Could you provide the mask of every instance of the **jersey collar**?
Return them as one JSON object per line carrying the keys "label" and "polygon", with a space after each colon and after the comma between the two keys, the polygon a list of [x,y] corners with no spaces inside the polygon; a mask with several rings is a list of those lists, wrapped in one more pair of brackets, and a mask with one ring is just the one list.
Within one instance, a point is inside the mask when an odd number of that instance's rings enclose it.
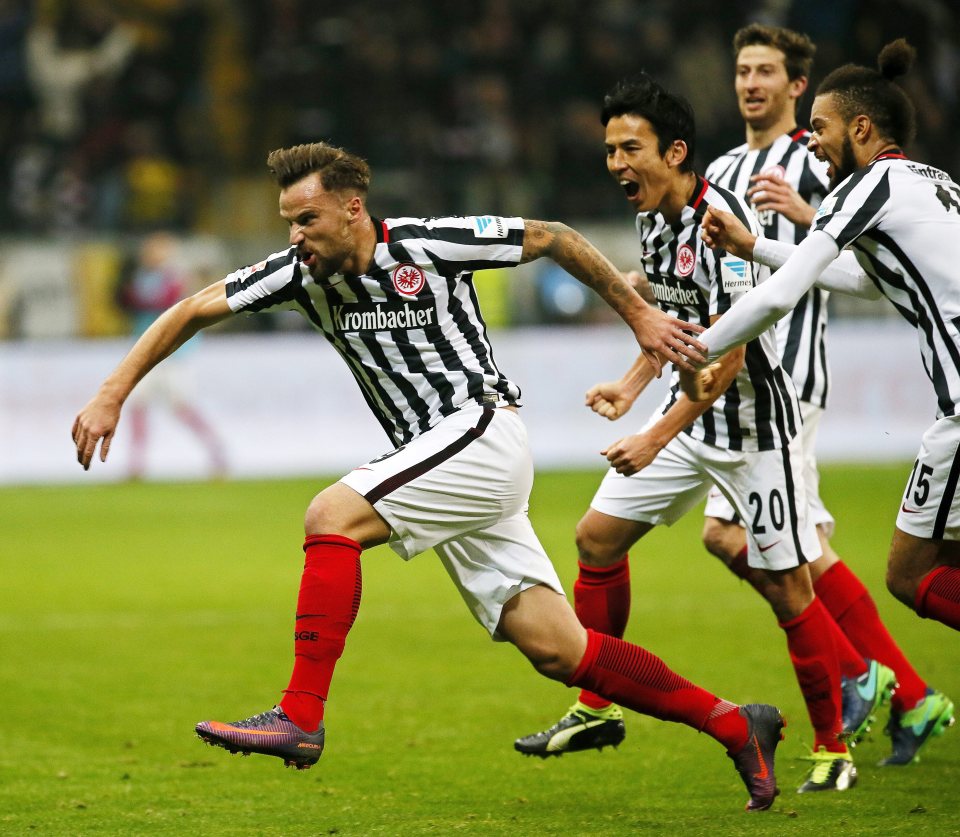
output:
{"label": "jersey collar", "polygon": [[691,198],[688,204],[694,211],[698,210],[701,206],[708,187],[708,182],[697,173],[695,187]]}
{"label": "jersey collar", "polygon": [[873,157],[868,165],[880,160],[893,159],[908,159],[901,149],[897,147],[893,147],[882,151]]}
{"label": "jersey collar", "polygon": [[390,236],[389,229],[384,221],[373,216],[371,216],[371,220],[374,226],[376,238],[376,243],[382,243],[386,244],[390,243]]}

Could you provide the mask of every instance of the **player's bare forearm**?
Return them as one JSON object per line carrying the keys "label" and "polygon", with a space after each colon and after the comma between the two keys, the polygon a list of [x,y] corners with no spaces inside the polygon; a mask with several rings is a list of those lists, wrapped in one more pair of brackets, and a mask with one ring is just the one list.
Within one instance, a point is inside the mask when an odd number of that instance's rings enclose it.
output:
{"label": "player's bare forearm", "polygon": [[72,427],[72,437],[76,446],[78,460],[84,469],[88,469],[100,442],[100,459],[105,462],[123,404],[137,383],[155,366],[201,329],[223,319],[232,313],[227,305],[223,285],[218,283],[178,303],[162,314],[143,334],[116,368],[104,381],[94,396],[77,415]]}
{"label": "player's bare forearm", "polygon": [[703,346],[692,336],[703,330],[701,326],[678,320],[647,304],[613,264],[580,234],[562,223],[527,220],[525,224],[524,246],[521,261],[528,262],[543,257],[550,258],[574,277],[599,294],[621,317],[632,329],[650,364],[658,374],[664,360],[673,362],[683,368],[695,368],[689,361],[700,362],[704,361]]}
{"label": "player's bare forearm", "polygon": [[637,292],[611,262],[582,235],[561,222],[526,221],[522,262],[526,262],[547,256],[580,281],[598,293],[628,324],[632,324],[638,310],[645,304]]}
{"label": "player's bare forearm", "polygon": [[178,302],[158,317],[137,341],[128,354],[101,386],[101,392],[118,399],[122,403],[136,384],[154,367],[202,329],[224,319],[232,313],[227,304],[223,283],[215,283],[192,296]]}

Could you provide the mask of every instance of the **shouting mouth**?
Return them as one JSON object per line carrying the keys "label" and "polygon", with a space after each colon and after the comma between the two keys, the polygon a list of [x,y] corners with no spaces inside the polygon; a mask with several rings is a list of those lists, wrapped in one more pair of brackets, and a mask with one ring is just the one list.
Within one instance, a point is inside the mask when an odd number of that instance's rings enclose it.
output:
{"label": "shouting mouth", "polygon": [[632,199],[636,197],[639,191],[639,184],[635,182],[623,179],[624,180],[620,180],[620,184],[624,191],[627,198]]}

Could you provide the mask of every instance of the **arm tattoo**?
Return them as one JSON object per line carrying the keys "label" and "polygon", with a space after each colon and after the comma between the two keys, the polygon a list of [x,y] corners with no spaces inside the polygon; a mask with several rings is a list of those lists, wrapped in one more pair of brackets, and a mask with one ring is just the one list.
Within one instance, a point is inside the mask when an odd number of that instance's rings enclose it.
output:
{"label": "arm tattoo", "polygon": [[548,257],[581,282],[594,290],[615,310],[620,311],[625,307],[631,307],[636,292],[623,278],[619,270],[583,236],[563,223],[526,220],[525,225],[524,247],[521,262],[525,263],[543,257]]}

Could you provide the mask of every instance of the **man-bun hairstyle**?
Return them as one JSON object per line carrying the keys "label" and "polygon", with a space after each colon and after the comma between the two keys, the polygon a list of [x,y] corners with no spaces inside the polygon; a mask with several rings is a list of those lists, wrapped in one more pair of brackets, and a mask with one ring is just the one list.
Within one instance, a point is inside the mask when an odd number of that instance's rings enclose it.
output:
{"label": "man-bun hairstyle", "polygon": [[916,57],[916,50],[903,38],[899,38],[885,45],[881,50],[878,56],[878,66],[880,73],[885,79],[892,80],[904,75],[911,69]]}
{"label": "man-bun hairstyle", "polygon": [[914,63],[916,51],[905,39],[901,38],[884,45],[878,56],[877,70],[853,64],[844,65],[828,74],[817,88],[816,96],[832,94],[842,118],[848,123],[858,115],[867,115],[883,137],[901,147],[906,145],[912,140],[915,130],[915,110],[908,96],[894,80],[906,74]]}

